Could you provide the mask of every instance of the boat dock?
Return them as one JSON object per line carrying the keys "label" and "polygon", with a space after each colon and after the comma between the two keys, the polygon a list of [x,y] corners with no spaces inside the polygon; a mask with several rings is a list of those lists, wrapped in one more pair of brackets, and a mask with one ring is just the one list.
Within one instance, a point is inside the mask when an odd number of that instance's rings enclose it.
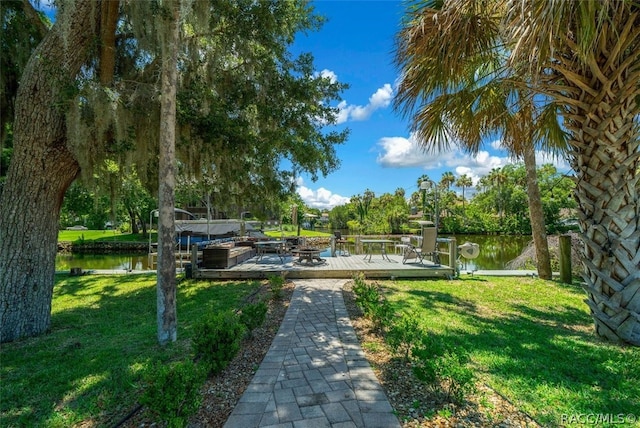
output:
{"label": "boat dock", "polygon": [[287,279],[340,278],[349,279],[361,271],[368,278],[451,278],[455,276],[455,268],[445,265],[435,265],[426,259],[423,263],[409,261],[403,265],[401,255],[389,254],[388,260],[374,254],[370,261],[364,259],[365,255],[338,255],[331,257],[323,257],[323,263],[299,263],[296,256],[287,255],[282,259],[276,254],[267,254],[259,258],[255,256],[241,263],[226,269],[205,269],[197,268],[192,270],[193,278],[210,279],[260,279],[275,275],[284,275]]}

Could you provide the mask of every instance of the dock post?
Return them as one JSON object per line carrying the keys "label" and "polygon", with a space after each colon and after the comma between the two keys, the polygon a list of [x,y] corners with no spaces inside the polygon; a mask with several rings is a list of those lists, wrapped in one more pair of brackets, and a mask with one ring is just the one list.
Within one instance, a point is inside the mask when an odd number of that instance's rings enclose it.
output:
{"label": "dock post", "polygon": [[198,276],[198,245],[194,243],[191,247],[191,260],[192,278],[197,278]]}
{"label": "dock post", "polygon": [[571,255],[571,236],[566,234],[559,237],[559,252],[560,276],[560,280],[564,283],[571,284],[572,280],[572,276]]}
{"label": "dock post", "polygon": [[457,261],[457,250],[456,239],[455,237],[451,237],[448,243],[449,247],[449,266],[453,268],[456,273],[456,277],[459,277],[459,269]]}

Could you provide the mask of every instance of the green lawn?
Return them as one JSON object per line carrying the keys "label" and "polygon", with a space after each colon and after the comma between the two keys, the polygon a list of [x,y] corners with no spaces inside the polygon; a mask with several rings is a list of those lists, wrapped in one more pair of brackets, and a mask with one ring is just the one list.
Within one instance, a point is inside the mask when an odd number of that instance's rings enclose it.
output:
{"label": "green lawn", "polygon": [[614,415],[631,413],[640,418],[640,349],[613,345],[597,339],[593,333],[593,323],[584,299],[584,292],[578,287],[528,278],[468,277],[460,280],[420,281],[390,281],[382,283],[387,290],[386,295],[396,310],[414,314],[426,330],[450,343],[463,348],[470,353],[475,371],[482,380],[545,426],[559,426],[563,415],[610,414]]}
{"label": "green lawn", "polygon": [[[141,234],[122,233],[116,230],[60,230],[58,236],[58,242],[95,241],[107,241],[130,242],[148,242],[148,236]],[[152,232],[152,239],[153,243],[157,240],[157,236],[156,232]]]}
{"label": "green lawn", "polygon": [[[59,230],[58,242],[95,241],[108,241],[131,242],[148,242],[148,236],[141,234],[120,233],[116,230]],[[325,232],[308,230],[302,229],[300,236],[307,237],[329,237],[333,234]],[[266,235],[279,238],[283,232],[278,230],[265,231]],[[293,231],[284,231],[285,236],[293,236],[297,234],[297,230]],[[157,242],[157,232],[152,232],[152,242]]]}
{"label": "green lawn", "polygon": [[[305,237],[330,237],[334,234],[320,231],[310,230],[301,229],[300,236]],[[284,236],[297,236],[297,230],[289,231],[285,231],[283,232],[279,230],[268,230],[270,231],[265,231],[265,235],[278,238],[280,238],[284,232]]]}
{"label": "green lawn", "polygon": [[[640,415],[640,349],[613,345],[594,338],[592,323],[581,288],[529,278],[466,277],[460,280],[406,281],[383,281],[387,296],[396,310],[413,312],[423,327],[433,334],[468,350],[478,377],[545,426],[559,426],[563,415],[601,414],[605,415],[630,414]],[[52,311],[52,329],[46,336],[1,345],[0,352],[0,426],[68,427],[82,422],[95,426],[113,426],[136,404],[141,371],[152,362],[190,358],[190,339],[194,323],[206,312],[239,307],[243,299],[259,286],[254,282],[220,282],[188,281],[180,283],[178,299],[179,342],[162,349],[156,343],[156,300],[155,275],[87,276],[73,278],[63,275],[56,278]]]}
{"label": "green lawn", "polygon": [[154,275],[125,275],[70,277],[64,275],[56,278],[52,311],[52,330],[42,337],[3,344],[0,353],[0,398],[0,427],[69,427],[84,421],[92,426],[115,426],[137,403],[137,385],[143,369],[153,362],[190,358],[190,340],[193,324],[206,313],[240,307],[242,299],[258,287],[258,282],[218,282],[188,281],[180,283],[178,298],[178,342],[163,348],[158,346],[156,338],[156,292]]}

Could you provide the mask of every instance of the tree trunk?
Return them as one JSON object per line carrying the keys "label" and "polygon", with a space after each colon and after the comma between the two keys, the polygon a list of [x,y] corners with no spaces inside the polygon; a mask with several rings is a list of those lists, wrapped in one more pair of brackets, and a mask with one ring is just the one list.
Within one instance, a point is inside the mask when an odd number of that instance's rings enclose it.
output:
{"label": "tree trunk", "polygon": [[139,233],[138,220],[137,222],[138,217],[135,210],[132,208],[130,208],[128,206],[127,210],[129,217],[130,224],[131,228],[131,233],[133,234],[137,234]]}
{"label": "tree trunk", "polygon": [[[585,269],[583,276],[588,304],[595,322],[596,334],[612,341],[640,346],[640,216],[638,179],[640,143],[636,114],[638,107],[636,97],[639,77],[636,69],[620,70],[604,68],[612,77],[608,81],[579,95],[580,102],[573,105],[565,121],[570,132],[572,166],[576,173],[576,185],[575,192],[579,205],[579,221],[584,249],[582,260]],[[581,78],[580,83],[585,81],[598,82],[605,78],[604,74],[597,79]],[[600,61],[606,64],[608,55],[603,52]]]}
{"label": "tree trunk", "polygon": [[142,232],[143,236],[147,236],[147,226],[146,221],[139,212],[136,213],[138,221],[141,225],[142,229]]}
{"label": "tree trunk", "polygon": [[159,207],[157,289],[157,332],[158,340],[161,345],[177,340],[176,278],[175,241],[175,184],[176,162],[175,151],[176,119],[177,63],[177,57],[179,38],[179,0],[167,3],[172,13],[165,22],[166,26],[162,41],[162,69],[161,114],[159,157]]}
{"label": "tree trunk", "polygon": [[99,69],[100,81],[102,85],[107,86],[112,84],[115,71],[116,61],[116,30],[119,17],[119,0],[103,0],[101,7],[100,58]]}
{"label": "tree trunk", "polygon": [[539,277],[546,280],[552,280],[552,272],[543,209],[537,178],[535,155],[535,147],[527,144],[523,151],[523,157],[525,166],[527,181],[527,190],[531,228],[536,253],[538,273]]}
{"label": "tree trunk", "polygon": [[[98,25],[88,22],[99,14],[91,13],[95,6],[94,2],[78,2],[69,15],[60,18],[32,55],[23,73],[16,101],[16,114],[14,124],[14,153],[0,201],[0,317],[0,343],[43,333],[50,327],[59,216],[64,193],[80,172],[79,165],[66,146],[65,110],[65,88],[72,84],[82,65],[87,62]],[[69,22],[63,22],[69,16]]]}
{"label": "tree trunk", "polygon": [[[639,149],[638,136],[630,138],[620,138],[618,142],[606,144],[585,143],[576,157],[576,195],[580,205],[579,218],[582,240],[585,245],[582,259],[585,270],[583,276],[587,299],[595,324],[597,334],[615,342],[622,342],[640,346],[640,273],[639,262],[640,236],[638,225],[640,217],[638,187],[638,166],[637,156],[628,156],[629,152],[637,154]],[[604,118],[597,121],[611,123],[606,128],[612,136],[617,134],[615,130],[609,130],[614,122],[626,122]],[[583,126],[595,129],[599,126],[586,119]],[[633,118],[626,118],[627,126],[632,127]]]}

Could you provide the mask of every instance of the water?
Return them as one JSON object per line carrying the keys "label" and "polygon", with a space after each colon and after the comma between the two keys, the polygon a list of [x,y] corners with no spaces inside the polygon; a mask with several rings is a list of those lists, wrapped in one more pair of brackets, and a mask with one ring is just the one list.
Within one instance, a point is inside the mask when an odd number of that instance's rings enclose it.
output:
{"label": "water", "polygon": [[[469,260],[462,259],[466,264],[461,265],[464,270],[498,270],[505,269],[506,263],[518,256],[532,239],[530,236],[467,235],[454,235],[458,246],[467,241],[476,243],[480,245],[480,253],[477,259]],[[142,254],[58,254],[56,258],[56,270],[67,271],[72,267],[79,267],[85,270],[95,269],[100,270],[149,270],[147,253]],[[321,257],[330,257],[330,249],[321,253]],[[449,263],[446,256],[442,258],[442,263]],[[443,238],[449,237],[443,234]]]}
{"label": "water", "polygon": [[85,270],[97,269],[98,270],[149,270],[149,265],[148,263],[149,259],[147,253],[141,254],[58,254],[56,257],[56,271],[68,271],[72,267],[79,267]]}
{"label": "water", "polygon": [[463,263],[462,268],[465,270],[500,270],[505,269],[508,262],[518,257],[532,240],[532,236],[524,236],[482,235],[455,235],[457,245],[460,245],[467,241],[479,244],[480,248],[479,256],[475,259],[471,260],[466,260],[462,258]]}

